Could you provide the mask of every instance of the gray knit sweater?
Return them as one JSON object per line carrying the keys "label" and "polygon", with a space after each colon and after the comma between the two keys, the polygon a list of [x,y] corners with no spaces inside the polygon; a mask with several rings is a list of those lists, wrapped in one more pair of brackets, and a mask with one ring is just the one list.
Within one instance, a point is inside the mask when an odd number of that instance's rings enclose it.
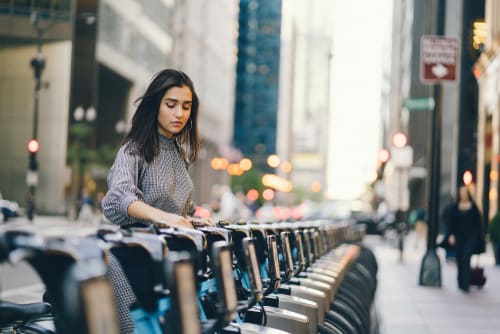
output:
{"label": "gray knit sweater", "polygon": [[107,181],[109,189],[104,198],[102,204],[103,213],[110,222],[124,226],[138,221],[127,214],[129,204],[138,200],[164,211],[184,216],[194,214],[194,206],[192,200],[193,184],[187,170],[187,166],[175,141],[166,137],[159,135],[159,154],[148,164],[141,155],[126,150],[127,144],[121,147],[109,172]]}

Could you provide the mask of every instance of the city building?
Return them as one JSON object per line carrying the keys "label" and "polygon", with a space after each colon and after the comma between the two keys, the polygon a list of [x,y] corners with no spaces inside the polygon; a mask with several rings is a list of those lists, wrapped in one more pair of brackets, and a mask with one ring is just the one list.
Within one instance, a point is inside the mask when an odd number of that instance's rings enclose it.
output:
{"label": "city building", "polygon": [[498,178],[499,173],[500,135],[498,125],[500,121],[500,112],[499,107],[500,99],[498,87],[498,81],[500,77],[498,52],[500,44],[500,22],[499,18],[500,12],[500,4],[495,1],[485,1],[485,21],[480,20],[474,21],[473,42],[482,52],[480,56],[474,65],[473,70],[479,86],[477,104],[478,109],[477,146],[477,166],[476,191],[478,202],[482,204],[484,213],[486,206],[488,210],[485,218],[491,218],[499,211],[499,196],[500,186]]}
{"label": "city building", "polygon": [[[2,155],[0,162],[0,191],[5,198],[18,202],[23,208],[27,202],[28,183],[35,188],[37,207],[41,210],[56,212],[64,212],[65,195],[64,191],[68,178],[66,166],[67,129],[70,94],[72,40],[75,5],[73,1],[45,1],[34,9],[29,1],[2,1],[0,5],[0,148]],[[29,166],[28,139],[37,138],[40,147],[38,152],[33,155],[36,163]],[[37,167],[32,169],[28,175],[29,167]],[[41,80],[36,83],[37,75]],[[36,67],[39,75],[34,72]]]}
{"label": "city building", "polygon": [[172,18],[172,32],[175,42],[173,46],[172,63],[175,67],[181,69],[190,75],[194,82],[201,102],[200,123],[200,134],[202,138],[201,153],[199,159],[191,168],[193,181],[196,186],[194,200],[198,203],[208,203],[212,195],[212,184],[229,184],[229,174],[224,170],[215,170],[211,168],[210,163],[213,158],[221,157],[233,140],[233,120],[235,104],[235,94],[238,22],[239,0],[217,0],[209,1],[189,0],[175,1]]}
{"label": "city building", "polygon": [[[403,209],[414,209],[426,206],[429,201],[432,145],[433,107],[441,108],[442,125],[441,129],[440,192],[440,207],[446,204],[450,197],[456,193],[457,186],[463,183],[463,173],[469,170],[476,177],[476,139],[477,109],[474,105],[477,101],[477,87],[472,75],[472,65],[479,53],[471,49],[472,23],[484,16],[484,4],[479,1],[446,2],[444,9],[444,18],[438,18],[439,1],[429,0],[427,1],[412,1],[394,2],[393,64],[391,78],[391,108],[385,130],[385,145],[391,147],[391,135],[398,131],[407,132],[409,145],[413,148],[413,164],[408,171],[408,180],[409,200]],[[422,79],[421,36],[438,34],[438,23],[443,25],[443,36],[457,40],[459,44],[459,55],[455,80],[449,81],[424,82]],[[425,100],[435,102],[428,106],[413,106],[416,100]],[[395,182],[389,172],[387,183]],[[435,95],[438,84],[440,88],[440,95]],[[440,101],[435,101],[438,96]]]}
{"label": "city building", "polygon": [[233,143],[244,155],[252,159],[256,168],[265,169],[267,156],[276,153],[276,138],[279,88],[281,15],[282,7],[282,0],[240,0],[237,68]]}
{"label": "city building", "polygon": [[290,162],[292,167],[291,174],[278,170],[282,176],[290,178],[295,188],[302,188],[307,194],[318,193],[317,199],[321,198],[325,188],[328,169],[326,158],[329,152],[329,138],[328,134],[330,119],[330,74],[332,51],[332,29],[331,14],[333,9],[330,1],[316,1],[312,2],[296,1],[290,1],[283,7],[282,26],[282,46],[280,76],[280,90],[278,124],[278,154],[282,160]]}
{"label": "city building", "polygon": [[[28,189],[27,182],[33,183],[36,179],[27,170],[32,166],[26,146],[36,127],[40,148],[36,156],[38,165],[36,189],[37,211],[41,213],[73,214],[81,189],[85,188],[93,194],[106,190],[107,171],[128,128],[135,109],[135,102],[142,94],[155,73],[167,67],[178,67],[186,71],[193,79],[201,99],[201,125],[202,149],[200,163],[194,166],[193,176],[201,185],[195,196],[196,202],[207,202],[210,195],[208,183],[211,177],[199,171],[209,170],[207,160],[221,146],[228,145],[232,138],[232,114],[234,109],[235,55],[238,1],[204,1],[202,7],[198,1],[152,0],[145,2],[130,0],[53,0],[33,4],[12,0],[0,4],[0,60],[0,85],[1,89],[0,114],[1,148],[4,155],[0,165],[0,190],[5,197],[18,201],[23,207]],[[39,41],[45,66],[42,72],[38,113],[34,112],[34,73],[30,65],[31,60],[36,54]],[[45,29],[41,39],[37,39],[36,30],[30,20],[35,10],[40,14],[40,27]],[[36,118],[38,125],[33,127]]]}

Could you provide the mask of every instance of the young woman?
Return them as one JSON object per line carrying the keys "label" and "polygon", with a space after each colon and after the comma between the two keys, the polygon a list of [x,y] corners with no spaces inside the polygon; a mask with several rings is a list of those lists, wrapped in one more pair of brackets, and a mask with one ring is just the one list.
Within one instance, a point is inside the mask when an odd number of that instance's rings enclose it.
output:
{"label": "young woman", "polygon": [[456,259],[458,271],[458,285],[461,290],[465,292],[469,291],[471,272],[471,266],[470,261],[473,254],[484,252],[483,229],[481,215],[478,209],[466,187],[464,186],[459,188],[457,203],[450,209],[449,224],[449,228],[450,234],[448,238],[448,243],[456,248]]}
{"label": "young woman", "polygon": [[[199,102],[191,79],[182,71],[167,69],[156,74],[142,97],[138,100],[139,104],[133,117],[131,129],[118,153],[108,175],[108,191],[102,201],[103,214],[110,221],[121,226],[136,224],[154,224],[182,228],[192,228],[194,206],[192,201],[193,185],[187,170],[188,164],[196,160],[199,150],[198,120]],[[118,311],[123,333],[133,332],[133,325],[128,311],[135,298],[116,259],[111,257],[108,276],[111,280],[117,301]],[[213,225],[212,219],[198,220],[200,224]]]}

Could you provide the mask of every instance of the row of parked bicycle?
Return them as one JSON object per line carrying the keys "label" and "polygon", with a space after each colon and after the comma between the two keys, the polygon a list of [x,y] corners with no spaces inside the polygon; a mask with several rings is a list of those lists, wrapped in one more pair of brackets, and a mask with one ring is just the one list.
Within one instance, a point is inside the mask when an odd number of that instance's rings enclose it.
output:
{"label": "row of parked bicycle", "polygon": [[130,311],[137,334],[250,333],[280,334],[285,333],[356,333],[365,334],[378,333],[378,324],[373,304],[376,287],[377,262],[372,252],[360,243],[365,233],[359,226],[320,221],[304,221],[260,224],[239,222],[234,224],[219,222],[216,227],[202,227],[191,230],[167,228],[157,228],[153,226],[122,229],[109,225],[100,226],[89,236],[44,237],[35,232],[17,229],[0,232],[0,261],[15,263],[26,261],[34,268],[45,285],[44,301],[32,304],[17,304],[0,300],[0,333],[112,334],[120,332],[120,328],[112,288],[106,277],[107,262],[111,253],[117,258],[137,298],[137,302]]}

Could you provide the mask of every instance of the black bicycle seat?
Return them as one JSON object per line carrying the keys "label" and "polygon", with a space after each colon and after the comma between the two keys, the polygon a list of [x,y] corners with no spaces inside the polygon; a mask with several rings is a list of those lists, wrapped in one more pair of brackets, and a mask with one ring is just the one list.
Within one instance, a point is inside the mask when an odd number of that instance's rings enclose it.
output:
{"label": "black bicycle seat", "polygon": [[50,304],[43,302],[24,304],[19,304],[11,302],[5,301],[0,301],[0,326],[6,326],[11,325],[17,323],[24,323],[32,319],[37,318],[48,316],[52,316],[52,308]]}

